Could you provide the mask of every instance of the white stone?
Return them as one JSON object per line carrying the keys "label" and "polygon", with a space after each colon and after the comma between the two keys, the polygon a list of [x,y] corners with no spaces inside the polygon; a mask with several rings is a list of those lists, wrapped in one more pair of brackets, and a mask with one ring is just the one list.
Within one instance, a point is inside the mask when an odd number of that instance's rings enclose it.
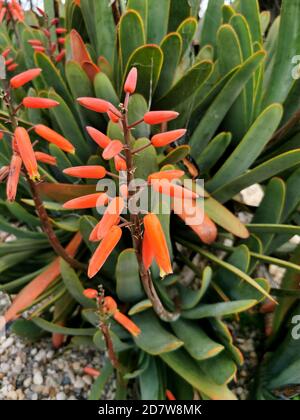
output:
{"label": "white stone", "polygon": [[33,383],[36,385],[42,385],[43,383],[43,379],[42,375],[40,371],[36,371],[33,377]]}
{"label": "white stone", "polygon": [[10,347],[14,343],[14,339],[11,337],[7,338],[1,345],[1,348],[4,349],[6,349]]}
{"label": "white stone", "polygon": [[56,396],[56,400],[66,400],[66,396],[64,392],[59,392]]}
{"label": "white stone", "polygon": [[25,388],[29,388],[32,382],[32,378],[30,377],[29,377],[25,379],[23,383],[23,385]]}

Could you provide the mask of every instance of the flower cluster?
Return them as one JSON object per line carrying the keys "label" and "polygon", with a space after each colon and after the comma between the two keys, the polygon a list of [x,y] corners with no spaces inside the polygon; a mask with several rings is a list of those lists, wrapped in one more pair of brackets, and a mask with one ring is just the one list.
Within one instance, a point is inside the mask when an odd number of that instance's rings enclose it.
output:
{"label": "flower cluster", "polygon": [[[28,132],[24,127],[16,126],[13,133],[6,131],[1,133],[2,135],[5,133],[11,135],[12,139],[12,155],[10,165],[1,169],[0,176],[1,181],[7,177],[7,199],[14,202],[20,177],[23,166],[26,173],[31,180],[36,180],[40,179],[38,167],[38,162],[54,165],[56,164],[56,159],[50,155],[46,153],[35,151]],[[17,112],[21,107],[30,108],[48,109],[58,106],[58,102],[47,98],[35,97],[25,97],[22,101],[16,108],[12,108],[10,90],[20,88],[40,75],[41,69],[36,68],[28,70],[17,75],[10,80],[10,84],[8,89],[4,96],[4,101],[14,119]],[[69,153],[74,153],[75,149],[69,141],[53,130],[41,124],[31,127],[38,136],[51,143],[55,144],[63,150]]]}
{"label": "flower cluster", "polygon": [[[169,251],[163,229],[158,216],[150,210],[143,218],[141,214],[135,215],[129,214],[129,219],[122,217],[123,213],[128,214],[131,200],[135,192],[131,188],[131,183],[134,179],[133,156],[140,151],[133,149],[130,140],[130,131],[142,122],[151,125],[165,124],[178,117],[178,113],[173,111],[148,111],[141,120],[129,126],[127,116],[129,97],[135,92],[138,78],[137,69],[133,68],[129,73],[124,86],[125,101],[118,109],[108,101],[96,98],[84,97],[77,100],[81,106],[98,113],[105,113],[112,122],[120,125],[124,133],[124,142],[110,138],[94,128],[87,127],[88,133],[102,150],[102,158],[108,161],[114,159],[115,171],[119,173],[119,178],[124,177],[124,170],[127,183],[120,186],[120,197],[111,197],[105,191],[77,198],[69,201],[64,204],[65,209],[86,209],[107,206],[101,219],[91,233],[90,241],[99,241],[99,245],[89,263],[88,275],[91,279],[99,272],[121,239],[123,227],[129,227],[134,238],[139,237],[136,251],[141,252],[143,268],[148,272],[154,260],[159,267],[162,277],[173,272]],[[157,193],[167,195],[172,198],[174,211],[186,222],[188,222],[188,213],[186,209],[194,208],[198,209],[199,220],[192,228],[205,243],[212,243],[217,237],[217,227],[197,205],[198,194],[190,189],[183,187],[180,179],[185,173],[179,169],[150,174],[147,184]],[[98,179],[104,178],[108,173],[103,166],[82,166],[65,169],[64,173],[77,178]],[[153,135],[147,147],[163,148],[167,146],[181,138],[186,134],[186,129],[162,132]]]}
{"label": "flower cluster", "polygon": [[5,61],[4,60],[5,67],[7,72],[12,72],[16,70],[18,66],[18,63],[15,62],[13,57],[10,56],[11,52],[11,50],[10,48],[6,48],[1,54]]}
{"label": "flower cluster", "polygon": [[[66,52],[64,47],[65,43],[65,35],[67,31],[65,28],[58,26],[60,22],[58,18],[53,18],[50,22],[46,13],[42,9],[38,8],[37,9],[43,18],[43,27],[40,28],[46,38],[43,40],[37,38],[28,40],[28,42],[32,47],[34,51],[39,52],[45,53],[57,63],[61,62],[65,58]],[[52,42],[51,37],[51,31],[54,26],[55,28],[56,38],[56,42]]]}
{"label": "flower cluster", "polygon": [[23,22],[24,20],[24,12],[21,6],[17,0],[11,0],[9,3],[2,0],[0,2],[0,22],[1,24],[5,18],[8,24],[11,20],[16,21]]}
{"label": "flower cluster", "polygon": [[125,315],[118,310],[117,304],[114,299],[110,296],[103,297],[99,294],[97,290],[93,289],[85,289],[84,292],[84,296],[89,299],[95,299],[97,302],[101,318],[102,317],[112,317],[121,325],[134,336],[138,336],[141,332],[140,328],[135,324]]}

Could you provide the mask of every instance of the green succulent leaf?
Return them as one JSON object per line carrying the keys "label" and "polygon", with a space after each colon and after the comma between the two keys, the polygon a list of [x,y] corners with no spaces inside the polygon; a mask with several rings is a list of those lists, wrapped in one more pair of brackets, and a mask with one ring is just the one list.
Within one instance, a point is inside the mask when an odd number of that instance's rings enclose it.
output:
{"label": "green succulent leaf", "polygon": [[179,375],[183,378],[196,389],[201,393],[203,393],[211,399],[214,400],[235,400],[236,398],[234,394],[224,385],[218,385],[211,380],[198,365],[185,351],[181,350],[177,350],[176,352],[167,353],[160,355],[161,359]]}
{"label": "green succulent leaf", "polygon": [[149,354],[154,355],[158,355],[172,351],[176,350],[184,344],[183,342],[173,335],[166,330],[158,320],[154,313],[150,310],[133,316],[134,322],[138,325],[142,332],[139,336],[135,338],[135,342],[141,349]]}
{"label": "green succulent leaf", "polygon": [[125,69],[129,59],[132,53],[138,48],[142,46],[146,43],[144,25],[141,16],[134,10],[129,10],[124,14],[123,14],[120,20],[119,27],[119,33],[120,53],[121,63],[123,70]]}
{"label": "green succulent leaf", "polygon": [[117,294],[120,300],[124,302],[136,302],[140,300],[144,297],[144,293],[142,288],[141,283],[138,264],[136,254],[134,249],[126,249],[119,255],[116,269],[117,289]]}
{"label": "green succulent leaf", "polygon": [[151,98],[155,91],[160,75],[162,67],[163,61],[163,53],[160,47],[156,45],[145,45],[135,50],[132,54],[128,62],[125,73],[124,72],[123,84],[129,72],[132,67],[137,67],[139,76],[138,81],[136,92],[142,94],[147,101]]}
{"label": "green succulent leaf", "polygon": [[184,347],[189,354],[196,360],[205,360],[213,357],[220,353],[224,348],[224,347],[210,338],[197,323],[184,320],[179,320],[171,324],[173,330],[179,339],[181,339],[184,343]]}

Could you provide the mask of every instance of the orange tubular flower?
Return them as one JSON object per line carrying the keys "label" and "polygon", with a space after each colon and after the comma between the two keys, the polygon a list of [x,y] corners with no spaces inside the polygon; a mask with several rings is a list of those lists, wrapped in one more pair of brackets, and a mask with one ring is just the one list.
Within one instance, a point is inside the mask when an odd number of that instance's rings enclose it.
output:
{"label": "orange tubular flower", "polygon": [[179,139],[185,135],[187,130],[185,129],[178,129],[180,130],[176,130],[158,134],[152,137],[151,142],[153,146],[158,147],[163,147],[172,143]]}
{"label": "orange tubular flower", "polygon": [[119,117],[118,112],[116,114],[116,110],[115,108],[113,113],[112,110],[107,111],[107,114],[110,120],[115,123],[118,123],[120,119],[120,115]]}
{"label": "orange tubular flower", "polygon": [[116,311],[114,315],[114,317],[115,321],[119,323],[121,325],[130,333],[135,337],[137,337],[141,332],[140,328],[134,323],[125,315],[119,311]]}
{"label": "orange tubular flower", "polygon": [[125,160],[118,155],[117,154],[114,158],[115,167],[117,171],[126,171],[127,169],[127,164]]}
{"label": "orange tubular flower", "polygon": [[99,377],[101,373],[100,371],[95,369],[91,367],[87,367],[89,366],[83,368],[83,371],[85,374],[95,378]]}
{"label": "orange tubular flower", "polygon": [[118,224],[120,220],[120,216],[125,206],[124,200],[120,197],[115,197],[111,202],[107,208],[101,220],[94,229],[91,234],[90,240],[93,240],[96,236],[96,240],[102,240],[108,233],[112,227]]}
{"label": "orange tubular flower", "polygon": [[132,94],[135,92],[137,84],[137,79],[138,75],[137,68],[133,67],[130,71],[127,77],[124,87],[124,92],[127,93]]}
{"label": "orange tubular flower", "polygon": [[[173,206],[176,215],[177,215],[196,233],[203,243],[208,244],[212,244],[216,240],[218,233],[217,227],[215,224],[203,211],[194,201],[190,200],[186,200],[182,202],[175,200]],[[199,219],[199,223],[195,222]],[[192,222],[189,221],[192,219]]]}
{"label": "orange tubular flower", "polygon": [[65,58],[66,54],[66,50],[64,49],[56,56],[55,60],[58,64],[59,63]]}
{"label": "orange tubular flower", "polygon": [[176,119],[179,115],[179,113],[174,111],[149,111],[151,112],[147,112],[144,116],[144,122],[150,125],[155,125],[164,123]]}
{"label": "orange tubular flower", "polygon": [[160,269],[161,277],[164,277],[165,275],[173,273],[173,271],[169,252],[168,247],[164,233],[160,222],[158,218],[155,214],[150,213],[144,217],[144,221],[145,233],[147,235],[149,243],[150,243],[154,253],[155,259]]}
{"label": "orange tubular flower", "polygon": [[5,61],[5,66],[10,66],[14,61],[14,59],[12,58],[9,59]]}
{"label": "orange tubular flower", "polygon": [[11,202],[15,201],[19,180],[22,165],[22,161],[21,157],[17,154],[13,154],[10,165],[9,169],[9,173],[6,188],[7,200]]}
{"label": "orange tubular flower", "polygon": [[199,198],[199,195],[190,190],[179,185],[174,184],[166,180],[153,180],[151,184],[152,188],[153,186],[154,191],[167,195],[171,197],[179,198],[183,200],[190,199],[195,199]]}
{"label": "orange tubular flower", "polygon": [[75,149],[73,145],[66,139],[62,136],[53,130],[44,125],[40,124],[34,127],[34,129],[37,135],[38,135],[49,142],[54,144],[60,148],[62,150],[66,152],[74,154],[75,153]]}
{"label": "orange tubular flower", "polygon": [[88,273],[88,278],[92,278],[99,272],[114,249],[120,240],[122,235],[122,229],[117,226],[114,226],[103,239],[92,257],[89,264]]}
{"label": "orange tubular flower", "polygon": [[165,180],[172,181],[178,179],[179,179],[184,176],[185,172],[180,170],[166,170],[168,171],[163,171],[151,174],[148,178],[148,182],[150,185],[152,181],[159,180]]}
{"label": "orange tubular flower", "polygon": [[22,159],[24,165],[31,179],[36,180],[34,179],[39,179],[38,167],[37,162],[31,142],[28,134],[25,128],[21,127],[17,127],[15,131],[14,136],[18,150]]}
{"label": "orange tubular flower", "polygon": [[104,193],[94,193],[96,194],[92,194],[76,198],[69,201],[62,206],[66,209],[71,209],[69,210],[96,208],[96,207],[105,205],[108,201],[108,196]]}
{"label": "orange tubular flower", "polygon": [[82,166],[78,167],[74,167],[68,168],[63,171],[64,174],[75,177],[80,178],[96,179],[100,179],[104,178],[106,174],[106,170],[104,167],[100,166]]}
{"label": "orange tubular flower", "polygon": [[104,150],[102,155],[103,159],[108,160],[112,159],[113,158],[120,153],[123,149],[123,144],[121,141],[117,140],[114,140],[109,143],[109,144]]}
{"label": "orange tubular flower", "polygon": [[114,106],[109,102],[101,99],[89,97],[80,97],[82,98],[77,98],[77,102],[82,106],[90,110],[100,113],[106,113]]}
{"label": "orange tubular flower", "polygon": [[120,187],[120,195],[124,198],[128,198],[129,193],[128,190],[128,186],[126,184],[122,184]]}
{"label": "orange tubular flower", "polygon": [[67,29],[63,28],[56,28],[56,34],[61,35],[61,34],[65,34],[67,31]]}
{"label": "orange tubular flower", "polygon": [[17,63],[15,63],[11,64],[11,65],[7,67],[7,70],[12,72],[13,71],[19,66]]}
{"label": "orange tubular flower", "polygon": [[109,137],[108,137],[104,134],[98,130],[92,127],[88,126],[86,129],[91,138],[103,149],[104,149],[108,146],[111,141]]}
{"label": "orange tubular flower", "polygon": [[42,52],[45,52],[46,48],[45,50],[45,47],[41,46],[33,46],[34,51],[40,52],[44,53]]}
{"label": "orange tubular flower", "polygon": [[21,73],[17,75],[10,80],[10,86],[15,89],[21,87],[27,83],[31,81],[40,75],[42,69],[38,68],[34,68],[36,69],[31,69]]}
{"label": "orange tubular flower", "polygon": [[154,252],[150,239],[146,230],[145,231],[143,239],[142,250],[143,262],[146,269],[147,270],[149,270],[153,262],[154,258],[155,257]]}
{"label": "orange tubular flower", "polygon": [[5,7],[3,7],[0,12],[0,22],[1,24],[3,20],[7,11],[7,8]]}
{"label": "orange tubular flower", "polygon": [[59,102],[56,101],[51,99],[46,98],[32,97],[25,97],[22,102],[24,107],[28,108],[47,109],[55,107],[60,105]]}
{"label": "orange tubular flower", "polygon": [[83,293],[84,296],[88,299],[97,299],[99,294],[98,295],[98,291],[95,289],[91,289],[91,288],[89,289],[85,289]]}
{"label": "orange tubular flower", "polygon": [[11,51],[11,49],[10,48],[6,48],[2,53],[1,55],[5,58],[7,58]]}
{"label": "orange tubular flower", "polygon": [[104,298],[103,310],[108,314],[108,315],[113,316],[115,320],[134,336],[138,336],[141,332],[140,328],[130,320],[127,316],[123,314],[117,309],[117,305],[115,301],[112,297],[108,296]]}
{"label": "orange tubular flower", "polygon": [[42,41],[41,41],[37,39],[30,39],[32,40],[28,40],[28,43],[32,46],[43,46],[43,45]]}
{"label": "orange tubular flower", "polygon": [[166,390],[166,398],[171,401],[172,400],[176,400],[175,396],[174,395],[170,390]]}
{"label": "orange tubular flower", "polygon": [[47,164],[55,166],[57,165],[57,161],[56,158],[46,153],[40,152],[35,152],[35,156],[37,160],[38,161]]}

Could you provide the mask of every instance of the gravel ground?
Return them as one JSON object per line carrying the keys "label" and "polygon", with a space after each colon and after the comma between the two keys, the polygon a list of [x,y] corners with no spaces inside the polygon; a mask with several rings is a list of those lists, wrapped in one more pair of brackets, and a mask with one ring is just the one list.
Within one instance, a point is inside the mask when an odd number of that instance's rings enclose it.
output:
{"label": "gravel ground", "polygon": [[[8,332],[6,337],[0,337],[0,400],[86,400],[94,380],[91,376],[86,375],[83,371],[83,367],[90,366],[101,371],[103,355],[99,351],[83,348],[62,348],[54,352],[50,339],[44,339],[36,343],[30,344],[11,333]],[[102,399],[111,401],[114,397],[114,391],[115,385],[113,381],[106,389]],[[0,293],[0,315],[9,303],[7,296]]]}
{"label": "gravel ground", "polygon": [[[0,338],[0,400],[86,400],[94,379],[83,372],[83,367],[90,366],[101,371],[103,354],[98,351],[84,348],[64,347],[54,352],[50,338],[32,344],[25,341],[8,331],[5,337]],[[249,387],[253,379],[257,365],[256,344],[260,342],[259,332],[248,327],[241,329],[239,323],[235,323],[230,326],[235,331],[235,342],[244,354],[245,363],[237,374],[237,379],[232,388],[238,398],[243,400],[247,399]],[[114,400],[115,388],[115,382],[113,381],[107,387],[103,396],[103,400]],[[0,292],[0,315],[9,304],[8,296]]]}

